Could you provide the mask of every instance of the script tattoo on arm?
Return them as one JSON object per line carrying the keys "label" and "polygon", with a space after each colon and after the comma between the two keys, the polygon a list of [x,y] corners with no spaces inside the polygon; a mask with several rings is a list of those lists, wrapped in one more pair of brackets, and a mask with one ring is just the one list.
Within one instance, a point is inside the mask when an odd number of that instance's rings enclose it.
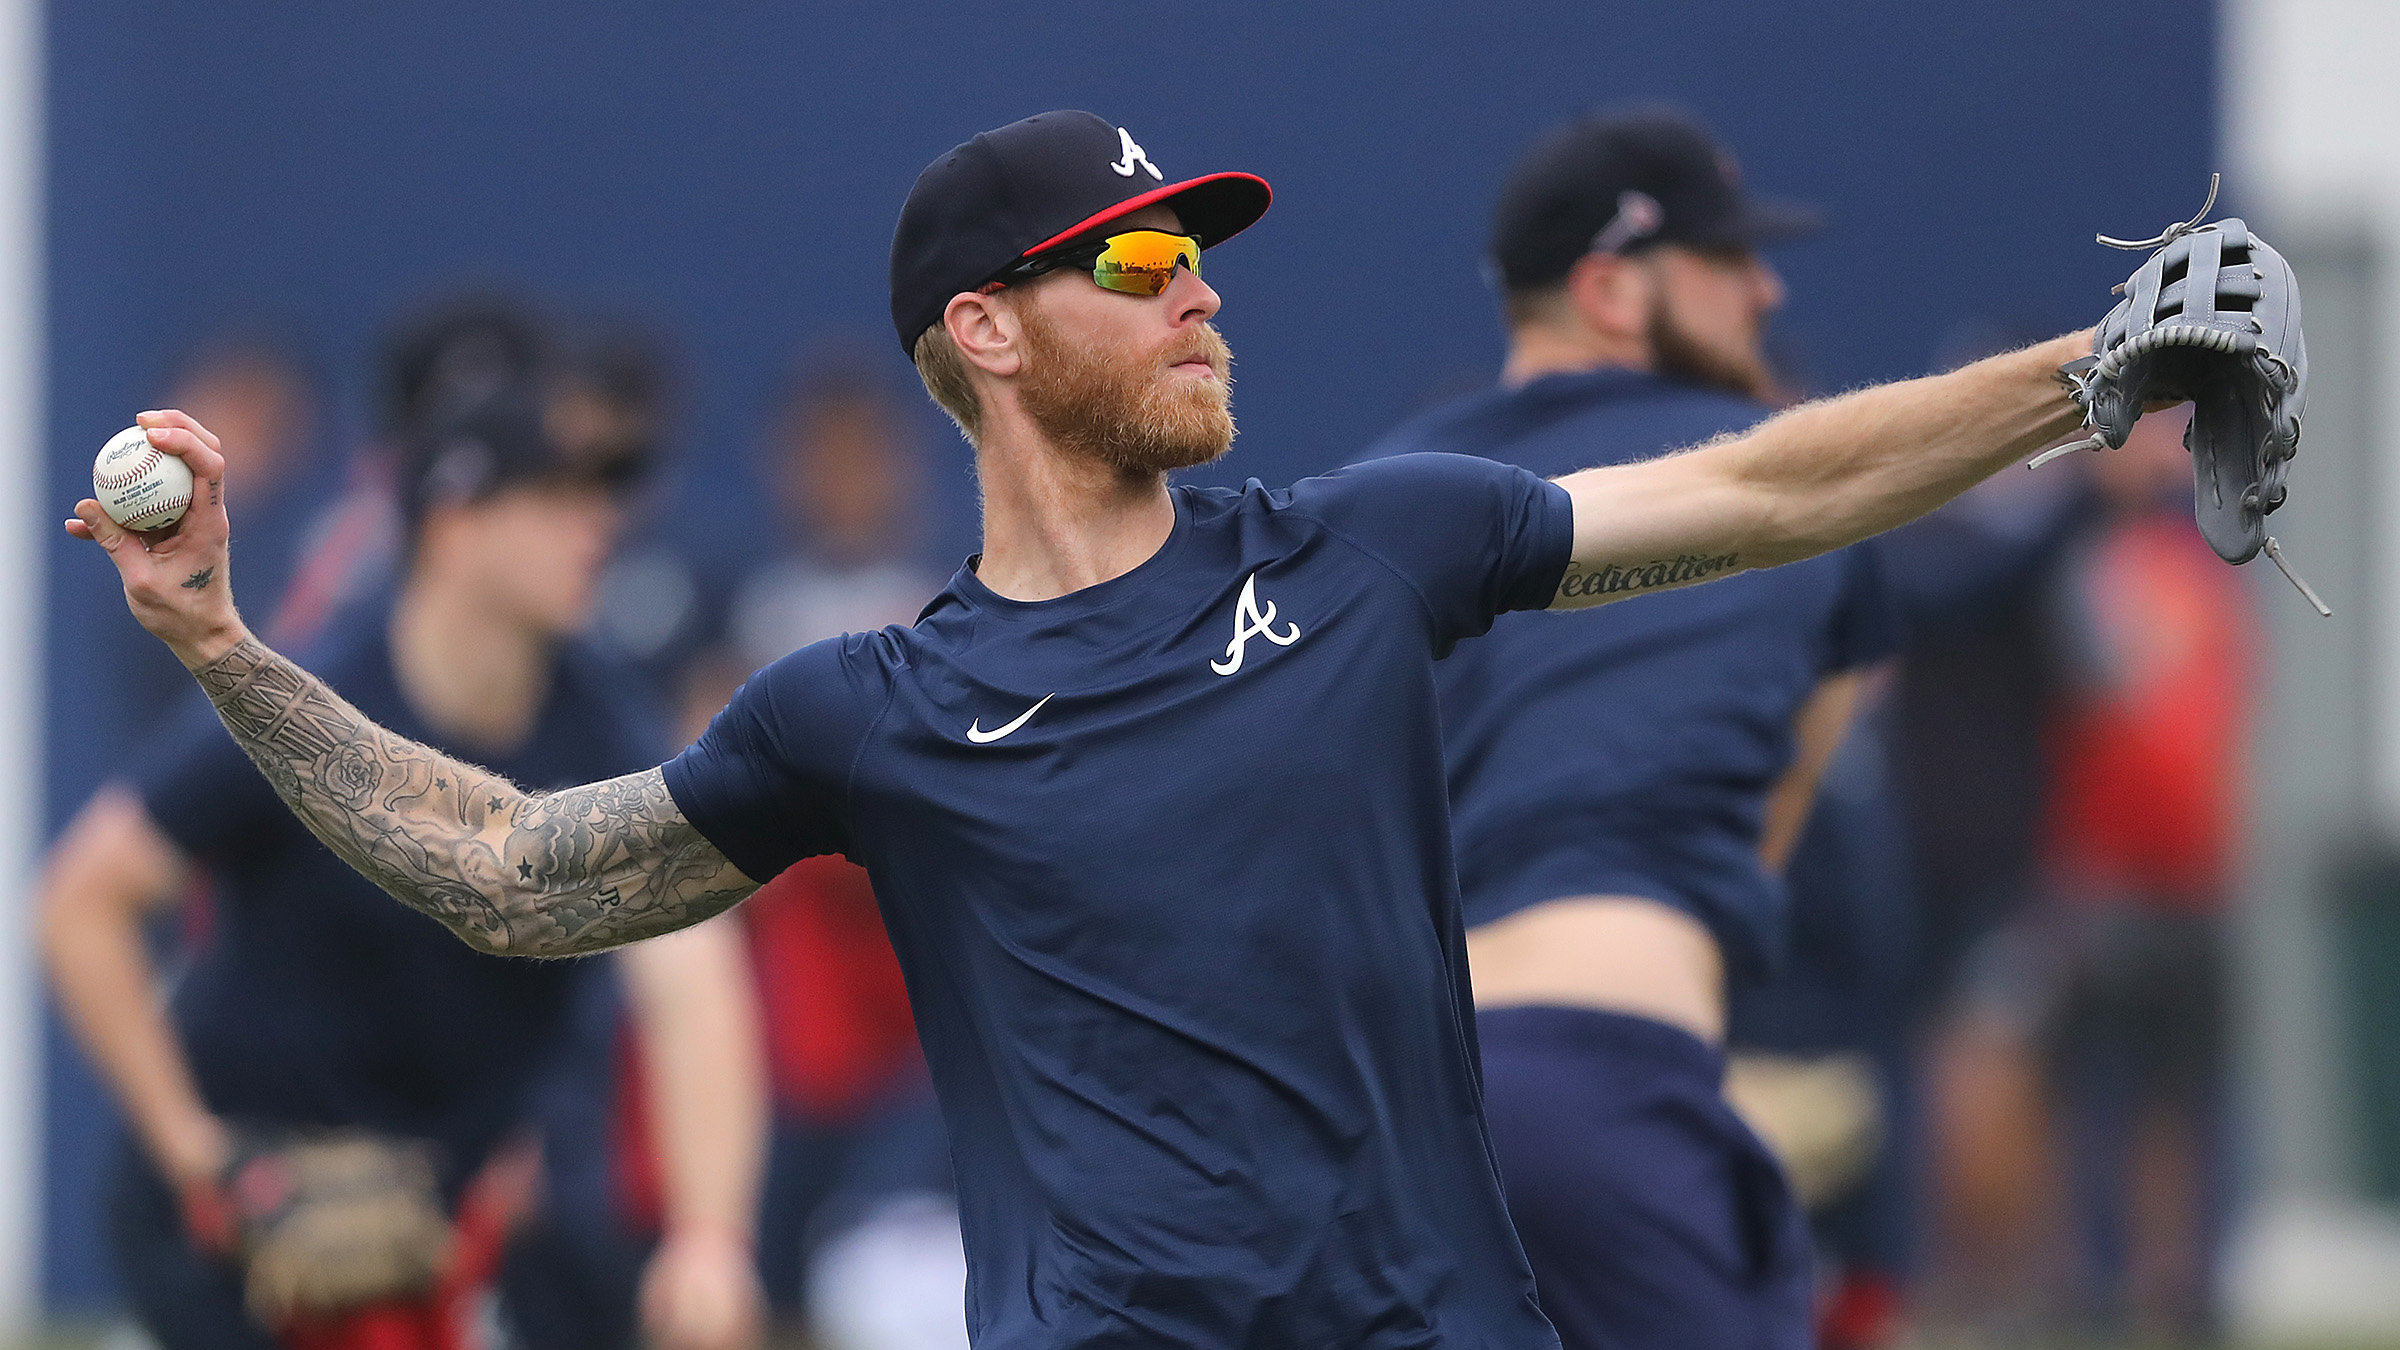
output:
{"label": "script tattoo on arm", "polygon": [[699,922],[736,904],[757,888],[682,816],[657,769],[553,793],[530,793],[491,773],[385,731],[291,661],[251,638],[195,673],[228,729],[290,809],[339,857],[403,903],[433,917],[480,951],[538,957],[573,956],[651,937]]}
{"label": "script tattoo on arm", "polygon": [[1579,562],[1570,562],[1559,586],[1554,606],[1568,608],[1597,603],[1622,595],[1689,585],[1739,569],[1740,555],[1730,552],[1718,555],[1679,554],[1673,558],[1623,564],[1610,563],[1588,566]]}

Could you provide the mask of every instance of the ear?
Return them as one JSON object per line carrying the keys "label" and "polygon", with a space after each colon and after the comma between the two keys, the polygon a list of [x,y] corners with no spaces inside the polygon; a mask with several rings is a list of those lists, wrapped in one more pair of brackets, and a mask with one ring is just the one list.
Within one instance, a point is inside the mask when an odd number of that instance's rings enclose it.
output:
{"label": "ear", "polygon": [[1021,319],[1001,293],[964,292],[954,296],[943,311],[943,323],[954,343],[970,365],[994,376],[1009,377],[1018,373],[1023,363]]}
{"label": "ear", "polygon": [[1565,290],[1570,309],[1591,329],[1615,339],[1645,340],[1653,301],[1653,278],[1649,270],[1633,260],[1609,254],[1592,253],[1578,260],[1566,277]]}

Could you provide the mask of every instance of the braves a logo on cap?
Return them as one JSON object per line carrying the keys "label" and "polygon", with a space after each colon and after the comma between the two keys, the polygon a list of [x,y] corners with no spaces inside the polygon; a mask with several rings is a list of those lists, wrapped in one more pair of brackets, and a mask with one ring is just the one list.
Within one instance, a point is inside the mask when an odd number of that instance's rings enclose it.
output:
{"label": "braves a logo on cap", "polygon": [[1142,147],[1136,142],[1125,128],[1119,127],[1122,155],[1120,159],[1109,166],[1119,176],[1130,178],[1135,174],[1137,164],[1155,180],[1163,180],[1163,173],[1151,163]]}

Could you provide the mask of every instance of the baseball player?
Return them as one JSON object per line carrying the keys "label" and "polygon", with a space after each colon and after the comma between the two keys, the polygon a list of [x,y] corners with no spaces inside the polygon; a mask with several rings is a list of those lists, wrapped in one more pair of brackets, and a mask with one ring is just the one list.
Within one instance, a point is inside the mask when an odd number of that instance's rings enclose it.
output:
{"label": "baseball player", "polygon": [[[536,1094],[583,1042],[578,1015],[607,994],[596,964],[502,962],[393,907],[301,829],[204,705],[122,782],[99,793],[53,849],[42,896],[46,955],[69,1019],[133,1125],[108,1206],[110,1245],[134,1311],[166,1350],[351,1350],[368,1345],[455,1350],[460,1309],[499,1262],[505,1218],[473,1181],[539,1111]],[[571,642],[616,529],[615,465],[569,459],[545,435],[532,398],[502,395],[423,425],[401,457],[408,563],[397,590],[342,617],[313,645],[309,666],[359,707],[528,782],[567,785],[653,763],[652,724],[609,665]],[[718,926],[629,954],[623,968],[655,1084],[669,1222],[642,1289],[644,1325],[660,1346],[731,1350],[755,1339],[759,1308],[748,1237],[765,1120],[756,1031],[737,934]],[[632,1285],[595,1297],[590,1282],[618,1278],[592,1215],[606,1193],[550,1196],[557,1241],[519,1254],[502,1283],[519,1344],[584,1349],[632,1341],[630,1324],[593,1337],[590,1323],[634,1318]],[[214,881],[214,930],[161,1009],[139,925],[144,914],[176,899],[197,869]],[[426,1158],[420,1196],[405,1165],[346,1170],[309,1193],[309,1138],[337,1128]],[[584,1282],[576,1328],[553,1328],[525,1301],[559,1279]],[[552,1176],[566,1155],[606,1150],[596,1139],[553,1138]],[[343,1193],[389,1182],[385,1202],[345,1205]],[[613,1019],[597,1028],[606,1065]]]}
{"label": "baseball player", "polygon": [[[1727,981],[1760,982],[1784,948],[1782,893],[1761,862],[1762,836],[1779,863],[1847,719],[1860,667],[1889,653],[1892,625],[1871,542],[1562,622],[1513,615],[1436,667],[1490,1126],[1516,1224],[1548,1314],[1568,1349],[1809,1345],[1812,1294],[1807,1226],[1778,1165],[1721,1096]],[[1583,118],[1553,131],[1523,158],[1500,197],[1490,256],[1504,290],[1510,342],[1501,386],[1414,418],[1369,451],[1377,457],[1429,451],[1475,454],[1553,476],[1596,465],[1626,465],[1751,427],[1768,416],[1772,389],[1760,337],[1783,289],[1755,248],[1809,227],[1810,212],[1745,195],[1729,154],[1696,125],[1670,112]]]}
{"label": "baseball player", "polygon": [[722,912],[798,857],[840,851],[868,867],[898,952],[951,1137],[969,1267],[966,1322],[981,1347],[1556,1345],[1506,1213],[1482,1122],[1432,663],[1509,610],[1589,605],[1815,555],[1899,523],[2079,426],[2081,409],[2056,374],[2090,339],[2065,337],[1958,371],[1804,406],[1706,450],[1558,479],[1468,456],[1398,456],[1279,489],[1170,487],[1167,474],[1223,455],[1232,440],[1218,295],[1201,276],[1202,248],[1236,235],[1267,209],[1267,184],[1245,173],[1172,178],[1132,133],[1087,113],[1061,111],[980,134],[929,165],[902,206],[891,257],[892,319],[930,390],[974,444],[985,542],[915,624],[812,644],[753,676],[697,744],[661,768],[540,794],[389,731],[248,632],[227,590],[223,467],[205,428],[170,410],[142,421],[203,483],[192,514],[162,538],[128,535],[87,499],[68,528],[108,550],[137,618],[176,651],[296,814],[361,872],[484,951],[555,958],[640,940]]}

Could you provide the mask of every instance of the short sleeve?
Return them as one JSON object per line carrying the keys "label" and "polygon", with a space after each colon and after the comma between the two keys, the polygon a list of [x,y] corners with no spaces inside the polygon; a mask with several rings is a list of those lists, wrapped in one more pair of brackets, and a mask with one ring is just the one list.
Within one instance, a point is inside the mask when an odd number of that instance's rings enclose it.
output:
{"label": "short sleeve", "polygon": [[1829,623],[1826,670],[1831,672],[1855,669],[1893,656],[1900,645],[1900,620],[1897,600],[1888,576],[1884,546],[1875,538],[1845,547],[1840,553],[1841,587]]}
{"label": "short sleeve", "polygon": [[186,856],[204,863],[222,863],[225,859],[256,856],[260,840],[274,831],[299,828],[271,787],[222,724],[213,707],[195,690],[164,728],[156,748],[133,777],[132,785],[152,821]]}
{"label": "short sleeve", "polygon": [[853,634],[813,644],[778,660],[749,678],[696,742],[664,766],[665,784],[684,816],[750,879],[764,883],[801,858],[848,851],[850,836],[849,781],[864,736],[889,699],[891,684],[878,647],[892,640],[881,634]]}
{"label": "short sleeve", "polygon": [[1393,568],[1414,586],[1432,616],[1436,655],[1445,655],[1458,640],[1485,633],[1498,613],[1545,607],[1552,601],[1568,562],[1573,542],[1572,502],[1564,489],[1521,468],[1471,456],[1422,452],[1369,461],[1294,485],[1290,504]]}

